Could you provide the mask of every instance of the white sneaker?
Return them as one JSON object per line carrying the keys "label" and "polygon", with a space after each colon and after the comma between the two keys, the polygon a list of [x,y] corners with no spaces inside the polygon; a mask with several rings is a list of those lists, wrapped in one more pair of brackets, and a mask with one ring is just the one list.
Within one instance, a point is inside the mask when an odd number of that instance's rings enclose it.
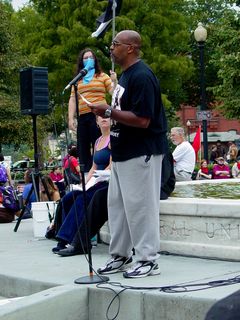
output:
{"label": "white sneaker", "polygon": [[148,276],[152,275],[156,275],[160,274],[160,270],[157,263],[156,263],[152,261],[141,261],[137,262],[129,269],[125,272],[123,274],[124,277],[127,278],[139,278]]}
{"label": "white sneaker", "polygon": [[97,272],[100,274],[108,274],[120,272],[124,271],[128,268],[126,266],[132,263],[132,257],[125,258],[127,257],[114,256],[108,261],[104,267],[98,269]]}

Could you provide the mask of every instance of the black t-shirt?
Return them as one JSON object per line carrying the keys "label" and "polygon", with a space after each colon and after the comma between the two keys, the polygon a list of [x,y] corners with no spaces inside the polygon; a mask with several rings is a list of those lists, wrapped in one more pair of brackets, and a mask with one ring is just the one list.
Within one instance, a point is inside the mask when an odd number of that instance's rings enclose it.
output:
{"label": "black t-shirt", "polygon": [[164,154],[167,149],[167,140],[166,136],[167,128],[167,123],[164,109],[161,98],[161,93],[159,83],[152,71],[144,62],[139,61],[122,73],[117,86],[114,91],[112,99],[112,107],[124,111],[131,111],[138,116],[150,118],[150,123],[148,128],[137,128],[118,123],[113,124],[111,131],[111,138],[112,160],[115,161],[123,161],[144,155],[149,155]]}

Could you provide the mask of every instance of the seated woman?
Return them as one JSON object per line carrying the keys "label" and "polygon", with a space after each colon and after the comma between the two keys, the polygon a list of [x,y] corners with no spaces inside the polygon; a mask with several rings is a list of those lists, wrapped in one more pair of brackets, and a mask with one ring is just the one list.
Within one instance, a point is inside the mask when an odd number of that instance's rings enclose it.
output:
{"label": "seated woman", "polygon": [[[62,201],[62,205],[63,209],[62,211],[64,220],[62,225],[58,232],[56,237],[59,241],[57,246],[51,250],[56,253],[60,250],[65,248],[67,243],[71,243],[77,231],[83,220],[85,212],[83,192],[78,190],[74,190],[63,197]],[[95,170],[109,170],[111,161],[110,138],[110,119],[104,118],[98,116],[96,120],[102,134],[97,140],[95,144],[93,159],[93,164],[87,176],[86,181],[87,182],[92,178]],[[86,191],[86,203],[88,204],[96,191],[108,183],[104,181],[98,183],[94,185]]]}
{"label": "seated woman", "polygon": [[200,180],[211,179],[212,177],[212,176],[209,171],[207,161],[204,159],[201,160],[201,165],[199,170],[197,174],[196,180]]}
{"label": "seated woman", "polygon": [[50,177],[55,184],[58,188],[61,197],[63,197],[65,194],[65,187],[64,178],[62,174],[61,169],[59,166],[54,166],[49,174]]}
{"label": "seated woman", "polygon": [[[51,176],[46,175],[42,177],[42,185],[43,183],[41,191],[40,196],[41,201],[59,201],[60,199],[60,195],[59,191],[57,187],[54,183],[50,177]],[[50,198],[49,200],[47,192],[48,191]],[[47,190],[45,190],[44,186],[45,184],[45,186]]]}
{"label": "seated woman", "polygon": [[230,172],[230,168],[228,164],[226,164],[224,158],[222,157],[220,157],[216,159],[217,165],[216,163],[213,167],[213,169],[212,176],[213,174],[213,179],[229,179],[231,176]]}
{"label": "seated woman", "polygon": [[233,178],[240,178],[240,157],[239,159],[238,157],[237,162],[235,162],[232,168],[232,174]]}
{"label": "seated woman", "polygon": [[91,239],[98,233],[100,229],[108,219],[107,199],[108,189],[108,184],[100,186],[102,187],[96,190],[91,200],[88,205],[87,209],[87,213],[84,217],[83,221],[77,230],[75,235],[70,245],[66,248],[60,250],[56,253],[60,255],[65,257],[70,256],[87,253],[88,251],[88,246],[86,234],[87,234],[87,228],[85,219],[87,219],[88,230],[90,238]]}

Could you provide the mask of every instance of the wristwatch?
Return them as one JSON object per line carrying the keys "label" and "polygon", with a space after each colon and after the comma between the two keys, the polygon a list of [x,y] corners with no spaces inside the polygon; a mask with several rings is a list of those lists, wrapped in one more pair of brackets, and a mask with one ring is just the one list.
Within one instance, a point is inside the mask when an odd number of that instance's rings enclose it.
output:
{"label": "wristwatch", "polygon": [[110,118],[112,113],[112,107],[111,109],[110,107],[106,109],[104,115],[105,118]]}

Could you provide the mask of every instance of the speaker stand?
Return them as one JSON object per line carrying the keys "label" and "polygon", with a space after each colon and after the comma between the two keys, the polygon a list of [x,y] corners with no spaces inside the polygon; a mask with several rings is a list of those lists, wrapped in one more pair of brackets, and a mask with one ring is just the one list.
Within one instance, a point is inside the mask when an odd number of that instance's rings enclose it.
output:
{"label": "speaker stand", "polygon": [[51,198],[49,192],[40,172],[39,171],[38,147],[37,136],[37,116],[36,114],[32,114],[33,129],[34,149],[34,158],[35,162],[34,169],[34,174],[32,171],[32,186],[27,196],[26,202],[22,209],[14,230],[16,233],[21,222],[26,207],[29,202],[32,192],[34,192],[36,197],[36,201],[39,202],[40,197],[39,186],[39,177],[50,202]]}

